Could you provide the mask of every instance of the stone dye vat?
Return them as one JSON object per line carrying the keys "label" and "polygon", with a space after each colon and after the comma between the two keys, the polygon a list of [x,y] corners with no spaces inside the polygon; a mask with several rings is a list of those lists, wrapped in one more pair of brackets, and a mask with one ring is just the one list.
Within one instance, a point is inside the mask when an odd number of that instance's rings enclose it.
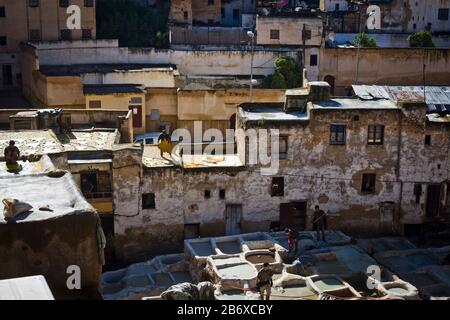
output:
{"label": "stone dye vat", "polygon": [[240,238],[235,237],[231,238],[216,239],[216,244],[217,248],[216,250],[218,254],[238,254],[242,252],[241,243]]}
{"label": "stone dye vat", "polygon": [[340,298],[360,298],[361,296],[357,291],[341,278],[337,276],[314,276],[307,278],[308,287],[318,294],[324,293],[328,295]]}
{"label": "stone dye vat", "polygon": [[174,284],[193,280],[187,269],[187,263],[183,254],[171,254],[156,257],[148,261],[131,265],[124,269],[114,271],[106,272],[102,275],[103,298],[106,300],[130,300],[139,299],[146,296],[158,295],[169,287]]}

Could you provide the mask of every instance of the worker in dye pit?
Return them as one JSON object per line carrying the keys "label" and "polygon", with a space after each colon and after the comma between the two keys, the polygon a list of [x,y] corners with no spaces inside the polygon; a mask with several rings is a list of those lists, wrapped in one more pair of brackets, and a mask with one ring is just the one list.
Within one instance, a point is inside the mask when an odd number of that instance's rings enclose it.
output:
{"label": "worker in dye pit", "polygon": [[285,228],[284,232],[288,237],[288,242],[289,252],[292,252],[293,249],[296,254],[298,250],[299,233],[295,230],[290,228]]}
{"label": "worker in dye pit", "polygon": [[[322,241],[326,242],[325,235],[326,225],[327,223],[326,218],[326,214],[323,210],[319,209],[321,208],[317,205],[316,204],[313,216],[313,228],[316,230],[317,234],[317,241],[320,241],[322,238]],[[322,237],[319,237],[321,233]]]}
{"label": "worker in dye pit", "polygon": [[[274,273],[271,269],[269,263],[268,264],[267,262],[263,264],[263,267],[259,272],[257,276],[257,287],[260,293],[261,300],[270,300],[271,291],[271,288],[273,284],[273,282],[272,278]],[[265,299],[264,299],[264,295],[265,295]]]}
{"label": "worker in dye pit", "polygon": [[20,167],[17,161],[19,160],[20,156],[20,151],[15,145],[15,141],[11,140],[9,143],[9,146],[5,148],[4,153],[5,160],[6,162],[6,166],[9,171],[17,172],[20,171]]}

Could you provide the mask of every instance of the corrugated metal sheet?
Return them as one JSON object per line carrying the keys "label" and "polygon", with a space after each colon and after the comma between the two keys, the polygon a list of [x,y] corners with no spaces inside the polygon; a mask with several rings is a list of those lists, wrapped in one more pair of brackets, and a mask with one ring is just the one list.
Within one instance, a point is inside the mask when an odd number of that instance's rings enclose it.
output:
{"label": "corrugated metal sheet", "polygon": [[358,97],[364,100],[386,99],[396,101],[400,101],[421,102],[426,101],[428,109],[428,113],[450,113],[450,86],[425,86],[425,96],[424,93],[424,86],[388,86],[366,85],[354,85],[353,90]]}

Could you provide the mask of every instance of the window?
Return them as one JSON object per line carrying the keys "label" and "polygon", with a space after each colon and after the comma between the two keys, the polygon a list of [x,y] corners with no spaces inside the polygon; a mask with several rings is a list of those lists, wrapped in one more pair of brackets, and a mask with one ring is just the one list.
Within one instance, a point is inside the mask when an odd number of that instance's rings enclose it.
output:
{"label": "window", "polygon": [[84,40],[88,40],[92,39],[92,30],[90,29],[82,29],[82,39]]}
{"label": "window", "polygon": [[425,145],[430,146],[431,144],[431,135],[425,135]]}
{"label": "window", "polygon": [[185,20],[189,19],[188,18],[188,12],[186,11],[184,11],[183,14]]}
{"label": "window", "polygon": [[312,54],[311,56],[310,54],[310,66],[317,66],[317,63],[318,59],[317,61],[318,56],[316,54]]}
{"label": "window", "polygon": [[361,191],[365,193],[373,193],[375,192],[376,174],[363,174],[362,177],[362,182]]}
{"label": "window", "polygon": [[72,38],[71,30],[67,29],[64,29],[60,31],[60,36],[61,40],[63,40],[70,41]]}
{"label": "window", "polygon": [[28,2],[28,6],[33,8],[38,7],[39,7],[39,0],[29,0]]}
{"label": "window", "polygon": [[221,18],[224,19],[225,17],[225,8],[221,8]]}
{"label": "window", "polygon": [[41,34],[40,30],[34,29],[32,30],[30,30],[29,40],[32,41],[40,41],[41,39]]}
{"label": "window", "polygon": [[6,16],[5,7],[0,7],[0,17],[5,17]]}
{"label": "window", "polygon": [[93,101],[89,101],[89,108],[101,108],[101,101],[99,100],[91,100]]}
{"label": "window", "polygon": [[368,130],[368,144],[371,145],[382,145],[384,140],[384,126],[382,125],[369,125]]}
{"label": "window", "polygon": [[279,197],[284,196],[284,177],[273,177],[272,179],[271,192],[271,196],[274,197]]}
{"label": "window", "polygon": [[211,191],[209,190],[205,190],[204,193],[204,198],[206,199],[210,199],[211,197]]}
{"label": "window", "polygon": [[335,5],[335,11],[339,11],[340,9],[340,4],[338,3],[336,4]]}
{"label": "window", "polygon": [[219,194],[219,199],[224,200],[226,196],[226,192],[225,189],[220,189]]}
{"label": "window", "polygon": [[94,171],[92,172],[84,172],[80,174],[81,182],[81,187],[83,195],[88,199],[109,198],[112,196],[112,191],[111,184],[110,173],[105,171]]}
{"label": "window", "polygon": [[142,98],[140,97],[132,97],[130,101],[131,104],[142,104]]}
{"label": "window", "polygon": [[7,38],[4,36],[0,36],[0,46],[4,46],[7,45]]}
{"label": "window", "polygon": [[214,5],[214,0],[208,0],[208,5]]}
{"label": "window", "polygon": [[142,195],[142,208],[145,209],[155,209],[155,194],[153,193],[147,193]]}
{"label": "window", "polygon": [[277,29],[271,29],[270,32],[270,39],[280,39],[280,31]]}
{"label": "window", "polygon": [[449,20],[449,8],[439,8],[438,11],[438,20]]}
{"label": "window", "polygon": [[359,115],[355,115],[353,118],[353,121],[359,121],[360,120]]}
{"label": "window", "polygon": [[67,8],[69,5],[69,0],[59,0],[59,6],[63,8]]}
{"label": "window", "polygon": [[233,9],[233,20],[239,20],[240,13],[239,9]]}
{"label": "window", "polygon": [[84,2],[84,6],[87,7],[94,7],[94,0],[85,0]]}
{"label": "window", "polygon": [[330,144],[335,145],[344,145],[346,142],[346,125],[332,124],[330,128]]}
{"label": "window", "polygon": [[311,30],[309,30],[303,29],[302,32],[302,40],[310,40],[311,38]]}
{"label": "window", "polygon": [[286,136],[280,136],[279,139],[279,159],[287,159],[288,149],[288,137]]}
{"label": "window", "polygon": [[413,27],[414,31],[417,27],[417,26],[414,22]]}

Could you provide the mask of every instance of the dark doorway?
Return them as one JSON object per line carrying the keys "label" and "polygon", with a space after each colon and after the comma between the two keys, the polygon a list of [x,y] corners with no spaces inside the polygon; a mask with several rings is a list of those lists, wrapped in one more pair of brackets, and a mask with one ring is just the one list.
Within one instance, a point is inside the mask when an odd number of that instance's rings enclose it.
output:
{"label": "dark doorway", "polygon": [[142,126],[142,106],[137,106],[137,105],[135,106],[129,106],[129,110],[132,110],[133,118],[133,127],[136,128],[141,128]]}
{"label": "dark doorway", "polygon": [[284,203],[280,204],[280,229],[283,229],[287,227],[296,229],[298,231],[302,231],[306,229],[306,202],[298,202]]}
{"label": "dark doorway", "polygon": [[427,190],[426,212],[427,217],[434,217],[439,215],[441,187],[440,185],[428,185]]}
{"label": "dark doorway", "polygon": [[335,81],[335,77],[331,75],[328,75],[324,77],[324,81],[328,83],[329,84],[331,88],[330,89],[330,94],[333,95],[334,95]]}
{"label": "dark doorway", "polygon": [[233,130],[235,130],[236,126],[236,114],[233,114],[230,118],[229,128]]}
{"label": "dark doorway", "polygon": [[114,215],[112,214],[100,214],[101,223],[103,231],[105,235],[106,241],[106,246],[104,250],[105,258],[105,262],[106,268],[111,265],[115,262],[114,237]]}
{"label": "dark doorway", "polygon": [[242,211],[242,205],[240,204],[227,204],[226,207],[226,235],[230,235],[239,234],[240,232],[241,227]]}
{"label": "dark doorway", "polygon": [[3,86],[6,87],[11,86],[13,85],[12,66],[10,65],[4,65],[2,66],[2,70]]}

